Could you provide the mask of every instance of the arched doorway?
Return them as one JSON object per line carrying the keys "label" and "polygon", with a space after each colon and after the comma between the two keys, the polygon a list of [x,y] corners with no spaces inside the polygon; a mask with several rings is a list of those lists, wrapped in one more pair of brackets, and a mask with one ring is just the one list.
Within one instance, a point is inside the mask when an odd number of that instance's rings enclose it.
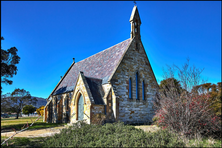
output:
{"label": "arched doorway", "polygon": [[84,114],[84,102],[83,97],[80,93],[80,96],[78,100],[78,120],[83,120]]}

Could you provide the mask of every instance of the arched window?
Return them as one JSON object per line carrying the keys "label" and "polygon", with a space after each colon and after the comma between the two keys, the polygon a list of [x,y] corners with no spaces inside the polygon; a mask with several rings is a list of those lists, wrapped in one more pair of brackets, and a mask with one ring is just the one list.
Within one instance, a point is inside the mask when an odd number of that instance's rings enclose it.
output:
{"label": "arched window", "polygon": [[139,95],[138,84],[139,83],[138,80],[138,72],[136,72],[136,99],[139,99]]}
{"label": "arched window", "polygon": [[130,77],[129,82],[129,98],[132,99],[132,81]]}
{"label": "arched window", "polygon": [[145,86],[144,81],[143,79],[142,86],[142,100],[145,100]]}

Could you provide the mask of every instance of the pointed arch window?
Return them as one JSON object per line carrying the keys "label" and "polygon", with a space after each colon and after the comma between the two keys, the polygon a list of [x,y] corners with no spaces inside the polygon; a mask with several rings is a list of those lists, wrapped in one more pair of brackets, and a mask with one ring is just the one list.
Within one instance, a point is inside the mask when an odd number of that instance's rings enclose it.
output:
{"label": "pointed arch window", "polygon": [[132,80],[133,79],[129,78],[129,98],[132,99]]}
{"label": "pointed arch window", "polygon": [[136,99],[139,99],[139,91],[138,88],[139,90],[138,86],[138,82],[139,84],[138,79],[138,72],[136,72]]}
{"label": "pointed arch window", "polygon": [[142,100],[145,100],[145,86],[144,81],[143,79],[142,86]]}

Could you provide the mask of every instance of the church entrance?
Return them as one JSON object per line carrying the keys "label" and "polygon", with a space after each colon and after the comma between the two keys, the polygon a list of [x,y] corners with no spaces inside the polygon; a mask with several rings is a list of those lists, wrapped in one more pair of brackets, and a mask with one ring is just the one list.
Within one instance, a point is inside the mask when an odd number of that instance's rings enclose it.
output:
{"label": "church entrance", "polygon": [[84,104],[83,97],[81,94],[78,101],[78,120],[83,120],[84,114]]}

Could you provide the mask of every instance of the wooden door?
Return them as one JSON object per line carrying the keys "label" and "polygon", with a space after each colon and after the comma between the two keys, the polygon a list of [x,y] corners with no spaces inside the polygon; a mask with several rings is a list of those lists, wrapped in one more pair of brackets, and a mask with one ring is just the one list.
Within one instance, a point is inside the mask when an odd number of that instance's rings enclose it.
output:
{"label": "wooden door", "polygon": [[83,120],[84,114],[84,104],[83,97],[81,94],[80,97],[78,101],[78,120]]}

